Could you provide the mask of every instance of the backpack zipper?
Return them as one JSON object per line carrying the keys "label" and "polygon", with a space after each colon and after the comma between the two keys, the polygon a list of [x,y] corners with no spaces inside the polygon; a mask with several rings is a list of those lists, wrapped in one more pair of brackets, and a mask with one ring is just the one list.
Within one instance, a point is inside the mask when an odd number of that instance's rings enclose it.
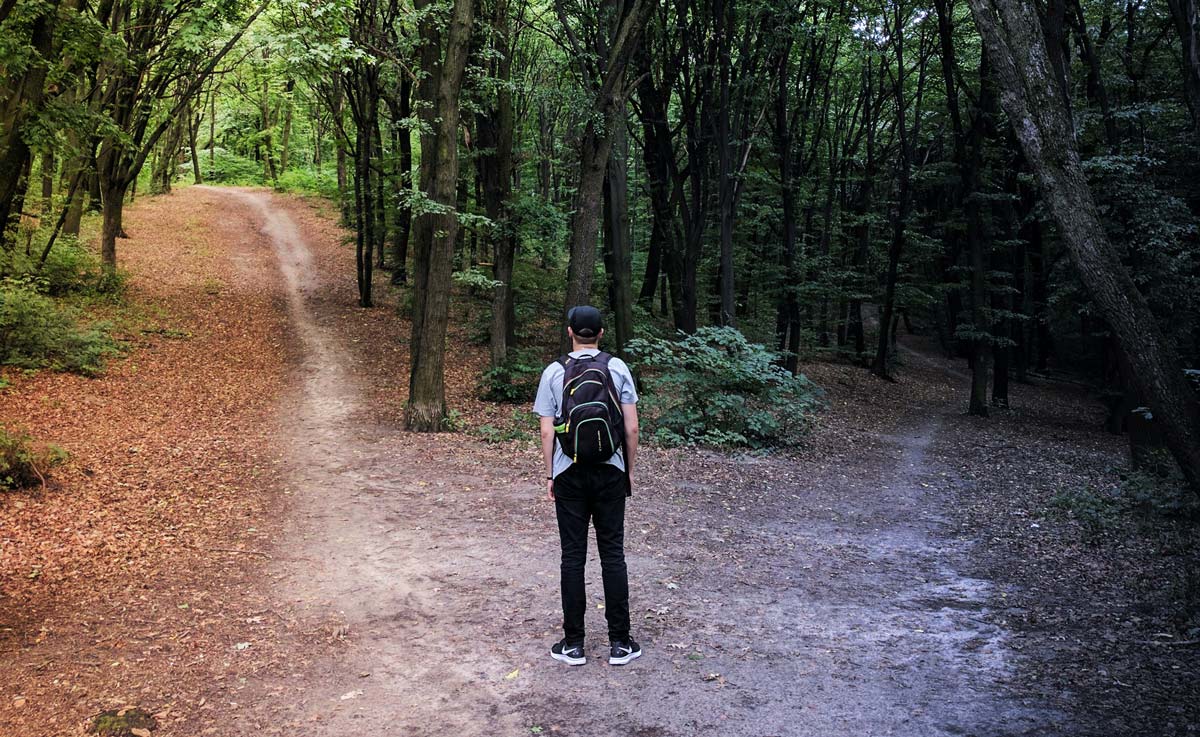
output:
{"label": "backpack zipper", "polygon": [[[591,402],[583,403],[573,407],[567,417],[566,430],[563,432],[569,432],[574,412],[583,407],[591,405],[600,405],[604,407],[605,403],[600,401],[595,401]],[[599,419],[598,417],[593,419]]]}
{"label": "backpack zipper", "polygon": [[[579,450],[578,446],[581,433],[577,427],[575,439],[575,450],[573,459],[573,463],[577,463]],[[581,421],[580,426],[584,425],[590,421],[602,421],[602,418],[592,418]],[[611,447],[613,443],[611,432],[608,429],[607,423],[605,426],[605,430],[609,437],[609,443]]]}

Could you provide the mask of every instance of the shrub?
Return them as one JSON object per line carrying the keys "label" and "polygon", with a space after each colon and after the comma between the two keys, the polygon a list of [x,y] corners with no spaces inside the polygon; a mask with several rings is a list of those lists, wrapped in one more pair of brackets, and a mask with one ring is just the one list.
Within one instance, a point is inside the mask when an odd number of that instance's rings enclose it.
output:
{"label": "shrub", "polygon": [[734,328],[704,327],[692,335],[681,335],[680,340],[638,339],[629,342],[628,350],[645,374],[642,382],[645,396],[641,415],[646,417],[650,437],[666,445],[695,444],[759,448],[797,444],[810,429],[813,415],[820,407],[820,390],[803,375],[793,376],[777,364],[778,356],[760,345],[751,343]]}
{"label": "shrub", "polygon": [[479,384],[480,398],[489,401],[514,403],[519,402],[531,402],[537,390],[542,368],[529,351],[510,350],[508,359],[503,365],[487,369],[481,377]]}
{"label": "shrub", "polygon": [[106,358],[118,352],[118,345],[106,332],[103,325],[80,327],[73,312],[56,304],[53,300],[39,293],[29,281],[8,278],[0,282],[0,363],[25,368],[50,368],[90,375],[100,373]]}
{"label": "shrub", "polygon": [[317,172],[311,169],[299,169],[291,168],[279,175],[277,187],[280,191],[317,195],[336,201],[339,196],[336,177],[326,172]]}
{"label": "shrub", "polygon": [[11,489],[30,487],[44,482],[53,467],[59,465],[66,460],[67,454],[59,447],[52,445],[36,445],[28,434],[11,432],[0,425],[0,488]]}
{"label": "shrub", "polygon": [[102,295],[120,295],[124,286],[124,278],[122,274],[106,272],[101,266],[99,258],[91,251],[83,246],[73,236],[63,235],[49,253],[45,262],[39,266],[40,248],[33,249],[30,255],[19,249],[0,252],[0,274],[26,282],[41,293],[56,297],[77,294],[93,296]]}
{"label": "shrub", "polygon": [[[208,149],[198,152],[203,180],[207,183],[217,183],[237,185],[263,185],[263,169],[262,164],[251,159],[243,157],[222,148],[217,148],[211,155]],[[189,161],[184,166],[191,166]]]}

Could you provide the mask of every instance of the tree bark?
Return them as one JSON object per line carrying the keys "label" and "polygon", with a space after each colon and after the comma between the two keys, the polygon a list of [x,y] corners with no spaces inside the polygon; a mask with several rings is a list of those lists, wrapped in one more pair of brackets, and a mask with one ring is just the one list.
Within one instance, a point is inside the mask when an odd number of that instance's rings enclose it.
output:
{"label": "tree bark", "polygon": [[[445,430],[444,356],[450,297],[452,263],[458,226],[455,208],[459,163],[458,154],[459,100],[469,47],[474,8],[472,0],[454,0],[445,30],[434,12],[426,13],[420,25],[422,67],[426,74],[419,86],[425,104],[421,112],[428,130],[422,134],[421,188],[436,211],[422,214],[417,220],[414,272],[415,283],[409,403],[406,410],[405,423],[407,429],[424,433]],[[430,10],[430,0],[417,0],[417,10]]]}
{"label": "tree bark", "polygon": [[493,278],[498,285],[493,289],[489,335],[492,367],[499,367],[507,361],[511,335],[514,331],[512,323],[514,295],[512,285],[516,243],[511,207],[514,161],[513,154],[515,119],[511,87],[512,56],[516,46],[509,0],[496,0],[492,13],[491,22],[497,43],[502,45],[492,63],[492,75],[498,82],[494,104],[476,113],[479,153],[477,163],[485,213],[493,224],[491,240],[492,244]]}
{"label": "tree bark", "polygon": [[1191,112],[1194,134],[1200,139],[1200,9],[1197,0],[1166,0],[1181,42],[1184,90],[1185,97]]}
{"label": "tree bark", "polygon": [[[592,89],[592,104],[580,145],[579,174],[575,204],[570,227],[570,256],[564,313],[571,308],[589,302],[595,265],[596,247],[601,217],[602,194],[612,143],[612,134],[617,125],[623,125],[625,86],[625,72],[640,43],[646,23],[649,4],[648,0],[633,0],[623,16],[616,16],[621,3],[611,0],[604,0],[602,7],[614,17],[615,27],[610,42],[595,44],[607,51],[600,57],[603,67],[598,78],[593,78],[590,70],[584,69],[585,83]],[[564,328],[560,336],[560,347],[564,353],[569,348]],[[559,15],[564,27],[570,25],[560,4]],[[597,27],[597,34],[608,35],[606,30]],[[586,58],[579,48],[580,64]]]}
{"label": "tree bark", "polygon": [[1081,278],[1131,364],[1135,386],[1145,396],[1168,445],[1192,487],[1200,492],[1200,410],[1196,394],[1186,379],[1177,355],[1102,227],[1075,147],[1069,117],[1063,103],[1063,92],[1052,73],[1052,66],[1039,25],[1036,6],[1016,0],[970,0],[971,11],[991,58],[1002,93],[1001,100],[1026,157],[1038,179],[1046,203],[1057,224],[1060,236]]}
{"label": "tree bark", "polygon": [[624,104],[618,122],[612,133],[613,141],[608,164],[604,196],[606,257],[605,262],[609,285],[609,296],[614,352],[624,356],[624,346],[633,336],[632,258],[628,198],[628,136],[625,126]]}
{"label": "tree bark", "polygon": [[[20,215],[20,206],[14,207],[18,200],[24,201],[24,176],[31,153],[24,136],[25,125],[40,112],[45,96],[46,64],[38,62],[31,65],[18,78],[5,78],[0,98],[0,245],[9,245],[5,237]],[[41,59],[49,59],[53,46],[54,22],[59,1],[42,3],[42,13],[31,22],[28,42]]]}

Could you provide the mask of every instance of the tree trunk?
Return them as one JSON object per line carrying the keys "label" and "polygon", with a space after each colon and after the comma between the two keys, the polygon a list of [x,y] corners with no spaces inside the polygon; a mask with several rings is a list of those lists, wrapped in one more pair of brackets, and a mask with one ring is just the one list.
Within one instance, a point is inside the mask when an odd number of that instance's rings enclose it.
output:
{"label": "tree trunk", "polygon": [[1131,365],[1135,386],[1145,396],[1157,423],[1161,423],[1165,440],[1192,487],[1200,492],[1200,407],[1173,348],[1123,264],[1102,227],[1073,140],[1072,127],[1063,102],[1063,92],[1050,72],[1052,68],[1039,26],[1036,6],[1015,0],[970,0],[972,13],[991,58],[1002,93],[1002,103],[1056,223],[1064,245],[1104,319],[1109,324]]}
{"label": "tree trunk", "polygon": [[1166,0],[1181,41],[1184,91],[1187,102],[1191,112],[1194,134],[1200,137],[1200,12],[1197,0]]}
{"label": "tree trunk", "polygon": [[790,79],[790,58],[793,40],[789,35],[783,42],[781,51],[773,59],[776,69],[776,90],[774,131],[776,154],[780,184],[780,195],[782,211],[782,262],[784,277],[782,292],[777,308],[776,325],[776,338],[779,349],[787,352],[783,361],[785,368],[794,375],[798,370],[798,356],[790,347],[799,342],[799,305],[796,291],[800,280],[796,265],[797,235],[794,188],[792,174],[792,134],[789,103]]}
{"label": "tree trunk", "polygon": [[624,105],[612,134],[613,141],[608,164],[604,195],[606,257],[605,261],[609,284],[610,307],[614,352],[624,356],[624,346],[633,336],[632,257],[629,224],[628,189],[628,136],[625,124]]}
{"label": "tree trunk", "polygon": [[516,237],[511,209],[514,161],[513,155],[515,119],[510,82],[513,52],[516,46],[509,1],[498,0],[493,8],[491,22],[497,41],[502,47],[492,64],[492,76],[498,81],[495,105],[476,113],[479,153],[477,163],[482,199],[486,215],[493,224],[491,239],[492,245],[493,278],[497,283],[492,295],[490,333],[491,366],[500,367],[507,361],[511,338],[514,332],[513,315],[514,292],[512,283],[516,245]]}
{"label": "tree trunk", "polygon": [[[26,184],[24,176],[30,157],[30,150],[24,136],[26,123],[33,119],[41,110],[45,94],[45,82],[47,74],[47,60],[51,58],[53,47],[54,23],[59,2],[41,3],[42,12],[30,21],[28,43],[40,59],[35,61],[17,78],[10,78],[12,86],[0,110],[0,245],[7,246],[6,235],[20,215],[20,206],[15,206],[18,200],[23,201]],[[24,39],[12,39],[19,43]]]}
{"label": "tree trunk", "polygon": [[189,122],[188,127],[188,144],[193,173],[194,184],[203,184],[201,169],[197,149],[197,139],[203,113],[203,109],[201,105],[200,111],[195,117],[191,116],[190,108],[187,114]]}
{"label": "tree trunk", "polygon": [[383,96],[389,108],[391,120],[390,126],[393,154],[392,159],[397,164],[390,178],[394,203],[392,225],[390,229],[393,266],[391,280],[392,285],[406,284],[408,279],[407,261],[412,222],[409,198],[412,187],[412,136],[407,120],[411,114],[412,82],[408,75],[401,75],[395,94]]}
{"label": "tree trunk", "polygon": [[102,217],[101,250],[102,263],[105,269],[112,273],[116,268],[116,239],[124,236],[122,222],[124,201],[127,185],[117,180],[104,188],[102,200]]}
{"label": "tree trunk", "polygon": [[435,432],[445,429],[444,354],[449,311],[452,263],[458,224],[454,210],[459,164],[458,154],[459,100],[467,58],[474,9],[472,0],[454,0],[446,28],[431,9],[429,0],[417,0],[417,10],[430,10],[420,24],[422,68],[428,73],[419,83],[424,105],[421,112],[428,130],[422,134],[421,178],[426,197],[444,211],[424,214],[417,218],[413,328],[411,343],[410,397],[405,418],[406,429],[422,432]]}
{"label": "tree trunk", "polygon": [[[626,70],[641,41],[649,5],[645,0],[633,0],[623,17],[618,16],[620,3],[607,0],[602,4],[611,15],[616,25],[612,43],[597,44],[602,47],[607,46],[601,79],[587,80],[593,87],[592,104],[580,145],[579,170],[576,199],[570,227],[570,257],[564,314],[567,309],[589,302],[595,265],[596,245],[601,217],[601,197],[611,149],[613,132],[623,121]],[[564,327],[560,337],[560,347],[564,353],[569,348]],[[559,13],[564,25],[568,23],[560,6]],[[602,29],[598,33],[608,34]]]}
{"label": "tree trunk", "polygon": [[[918,82],[917,100],[911,130],[906,118],[908,114],[904,81],[906,77],[904,60],[903,11],[901,6],[897,5],[894,10],[893,43],[895,48],[896,66],[894,92],[896,100],[899,156],[898,169],[897,204],[893,222],[893,233],[889,249],[884,298],[879,326],[879,336],[876,354],[872,366],[872,372],[881,377],[890,379],[890,357],[893,339],[890,335],[894,314],[896,286],[900,258],[904,244],[912,202],[911,174],[912,156],[912,140],[916,135],[920,119],[921,77]],[[923,76],[923,66],[918,71]]]}
{"label": "tree trunk", "polygon": [[279,168],[281,173],[288,169],[290,152],[290,147],[293,118],[293,109],[294,105],[293,96],[295,80],[290,78],[285,81],[285,90],[283,120],[283,128],[281,134],[281,150]]}

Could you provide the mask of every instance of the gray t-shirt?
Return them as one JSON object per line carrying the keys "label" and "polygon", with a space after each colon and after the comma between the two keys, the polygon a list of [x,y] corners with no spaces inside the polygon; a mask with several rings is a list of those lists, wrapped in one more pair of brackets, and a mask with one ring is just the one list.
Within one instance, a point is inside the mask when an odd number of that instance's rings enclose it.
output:
{"label": "gray t-shirt", "polygon": [[[565,370],[561,363],[556,361],[548,366],[542,373],[533,409],[538,416],[555,418],[560,414]],[[638,398],[633,377],[627,365],[619,358],[613,356],[608,365],[619,403],[623,404],[637,404]],[[553,476],[557,476],[568,468],[572,463],[569,457],[563,452],[556,438],[554,445]],[[623,450],[619,450],[608,462],[624,471]],[[571,357],[578,358],[588,355],[595,356],[600,350],[590,348],[568,353]]]}

